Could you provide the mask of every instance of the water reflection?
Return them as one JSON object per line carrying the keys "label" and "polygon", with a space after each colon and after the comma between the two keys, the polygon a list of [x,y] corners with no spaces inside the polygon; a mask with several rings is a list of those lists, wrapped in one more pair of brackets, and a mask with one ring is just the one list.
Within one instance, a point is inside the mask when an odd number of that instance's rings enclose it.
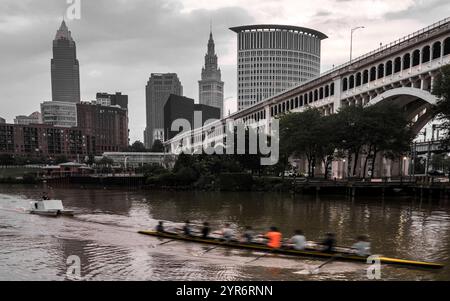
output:
{"label": "water reflection", "polygon": [[[374,253],[403,258],[450,262],[450,210],[446,201],[432,202],[427,200],[422,203],[412,198],[380,199],[365,198],[352,200],[338,197],[288,195],[263,193],[219,193],[132,191],[113,189],[51,188],[50,197],[64,200],[66,208],[75,210],[78,214],[75,218],[48,218],[25,214],[16,209],[41,196],[43,187],[9,186],[0,186],[0,280],[15,279],[19,280],[38,279],[49,280],[66,279],[67,258],[72,255],[80,256],[83,279],[104,280],[175,280],[256,280],[365,279],[365,265],[337,262],[327,266],[319,275],[298,275],[295,271],[306,266],[318,266],[322,261],[310,259],[292,259],[281,256],[269,256],[250,264],[245,263],[256,255],[251,252],[218,248],[202,256],[194,256],[202,251],[202,246],[190,243],[175,242],[159,247],[156,239],[136,234],[137,230],[154,227],[158,220],[167,220],[169,227],[177,227],[187,219],[199,224],[207,219],[214,228],[220,228],[224,222],[230,222],[237,230],[249,225],[262,232],[272,225],[277,225],[285,235],[290,235],[297,227],[303,229],[310,240],[320,239],[327,230],[335,232],[340,245],[350,245],[358,234],[365,233],[370,236]],[[383,279],[450,279],[450,272],[447,268],[440,272],[431,272],[392,267],[383,267]]]}

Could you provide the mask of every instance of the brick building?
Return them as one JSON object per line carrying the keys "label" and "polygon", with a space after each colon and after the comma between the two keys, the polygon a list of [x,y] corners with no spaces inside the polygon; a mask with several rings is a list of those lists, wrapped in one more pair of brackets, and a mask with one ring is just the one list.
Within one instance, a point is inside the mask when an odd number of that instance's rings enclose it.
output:
{"label": "brick building", "polygon": [[77,107],[78,128],[80,128],[87,137],[87,147],[90,153],[94,153],[99,155],[105,152],[123,151],[127,149],[129,143],[128,139],[129,135],[127,110],[116,106],[103,106],[90,103],[79,103]]}
{"label": "brick building", "polygon": [[89,155],[100,155],[106,151],[124,151],[128,146],[128,121],[127,110],[119,107],[113,107],[103,106],[87,103],[80,103],[76,105],[77,111],[78,126],[74,127],[61,127],[48,124],[32,124],[28,125],[12,124],[0,124],[0,154],[8,154],[27,157],[47,157],[52,158],[63,155],[70,159],[82,160]]}

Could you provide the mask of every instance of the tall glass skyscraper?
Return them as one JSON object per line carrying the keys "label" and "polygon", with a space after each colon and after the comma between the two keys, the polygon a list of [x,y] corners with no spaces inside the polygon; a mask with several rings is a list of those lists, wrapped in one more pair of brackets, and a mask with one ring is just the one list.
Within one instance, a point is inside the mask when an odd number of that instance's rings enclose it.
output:
{"label": "tall glass skyscraper", "polygon": [[265,99],[320,75],[320,64],[321,40],[327,38],[325,34],[312,29],[286,25],[250,25],[229,28],[237,34],[238,68],[237,72],[238,84],[238,111],[249,107]]}
{"label": "tall glass skyscraper", "polygon": [[53,58],[51,61],[51,72],[52,94],[52,101],[79,103],[80,101],[80,90],[79,67],[79,63],[76,57],[76,45],[66,24],[65,21],[63,21],[53,41]]}
{"label": "tall glass skyscraper", "polygon": [[221,81],[221,72],[218,66],[218,61],[217,56],[215,52],[215,46],[212,33],[211,31],[208,43],[208,50],[205,56],[205,64],[202,70],[201,79],[199,82],[199,103],[219,108],[220,110],[220,116],[222,116],[223,109],[224,93],[224,82]]}

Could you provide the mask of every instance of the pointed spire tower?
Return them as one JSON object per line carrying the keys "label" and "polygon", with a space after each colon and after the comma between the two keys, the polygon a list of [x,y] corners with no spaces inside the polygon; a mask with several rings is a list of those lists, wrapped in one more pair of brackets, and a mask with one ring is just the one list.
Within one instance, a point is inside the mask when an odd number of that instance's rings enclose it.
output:
{"label": "pointed spire tower", "polygon": [[221,72],[218,66],[218,61],[217,56],[215,52],[215,45],[213,37],[212,28],[210,28],[210,33],[207,48],[207,52],[205,56],[205,64],[202,70],[201,79],[199,82],[199,100],[200,104],[203,104],[216,107],[220,109],[220,116],[222,116],[224,95],[223,92],[224,84],[221,80]]}
{"label": "pointed spire tower", "polygon": [[76,45],[64,20],[63,20],[57,32],[53,41],[53,57],[51,60],[51,72],[52,94],[52,101],[71,102],[80,102],[79,63],[76,56]]}
{"label": "pointed spire tower", "polygon": [[55,38],[55,40],[64,39],[74,42],[71,36],[71,33],[68,28],[65,22],[65,20],[63,20],[60,26],[60,27],[57,31]]}

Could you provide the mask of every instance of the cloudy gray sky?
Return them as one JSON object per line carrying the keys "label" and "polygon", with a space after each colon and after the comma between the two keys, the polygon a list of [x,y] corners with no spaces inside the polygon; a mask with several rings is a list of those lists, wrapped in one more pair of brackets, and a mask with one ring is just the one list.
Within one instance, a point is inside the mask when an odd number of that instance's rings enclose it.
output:
{"label": "cloudy gray sky", "polygon": [[[142,139],[145,122],[145,86],[151,72],[176,72],[180,77],[186,96],[198,99],[198,83],[204,58],[211,20],[225,88],[226,107],[233,111],[236,95],[236,36],[227,28],[239,25],[261,23],[277,23],[309,27],[322,31],[330,37],[322,43],[322,71],[346,61],[349,55],[349,32],[351,27],[362,25],[367,28],[354,33],[354,57],[362,54],[433,23],[450,16],[450,4],[447,0],[218,0],[81,0],[81,20],[68,20],[67,23],[77,44],[77,52],[80,63],[81,93],[83,100],[93,100],[97,91],[110,92],[121,91],[129,96],[130,140]],[[52,54],[52,41],[68,6],[67,0],[0,0],[0,116],[11,122],[16,115],[31,113],[38,110],[42,101],[51,100],[50,61]]]}

